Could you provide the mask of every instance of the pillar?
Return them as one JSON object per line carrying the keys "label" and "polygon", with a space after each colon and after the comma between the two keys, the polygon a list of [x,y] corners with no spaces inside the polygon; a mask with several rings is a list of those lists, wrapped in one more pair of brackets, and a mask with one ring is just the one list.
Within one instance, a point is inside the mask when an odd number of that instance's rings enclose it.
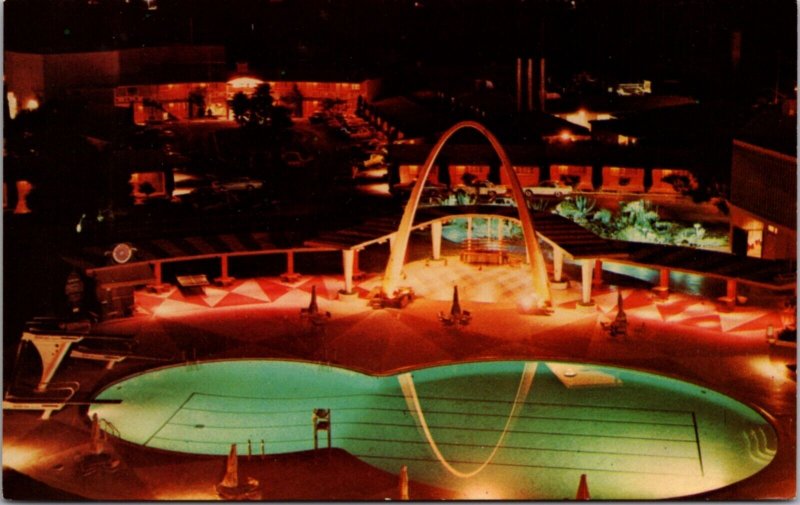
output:
{"label": "pillar", "polygon": [[217,284],[224,285],[230,284],[233,280],[233,278],[229,277],[229,270],[228,255],[223,253],[220,257],[221,273],[220,277],[215,280]]}
{"label": "pillar", "polygon": [[653,291],[657,297],[664,299],[668,298],[669,292],[669,282],[670,270],[666,268],[661,268],[659,271],[659,285],[653,289]]}
{"label": "pillar", "polygon": [[497,229],[498,241],[502,243],[503,237],[503,223],[504,225],[503,219],[498,219],[498,225]]}
{"label": "pillar", "polygon": [[553,249],[553,267],[553,279],[555,283],[561,282],[562,278],[564,258],[564,254],[562,249],[557,247]]}
{"label": "pillar", "polygon": [[353,292],[353,277],[355,262],[355,251],[352,249],[344,249],[342,252],[344,279],[344,290],[345,294],[349,294]]}
{"label": "pillar", "polygon": [[432,256],[434,260],[439,260],[441,257],[441,252],[442,230],[443,226],[441,221],[434,221],[431,226],[432,250]]}
{"label": "pillar", "polygon": [[390,251],[393,251],[394,249],[396,234],[393,234],[389,236],[389,243]]}
{"label": "pillar", "polygon": [[728,279],[726,287],[726,298],[733,300],[734,305],[736,300],[737,294],[737,283],[736,279]]}
{"label": "pillar", "polygon": [[533,59],[528,57],[527,64],[527,70],[526,74],[527,80],[527,111],[534,111],[534,102],[533,83],[534,79],[533,64]]}
{"label": "pillar", "polygon": [[488,217],[486,219],[486,230],[487,240],[491,241],[491,236],[492,228],[491,230],[492,219]]}
{"label": "pillar", "polygon": [[592,280],[592,284],[596,286],[600,286],[603,282],[602,277],[602,261],[596,258],[594,268],[594,276]]}
{"label": "pillar", "polygon": [[360,250],[354,248],[353,253],[353,279],[360,279],[363,277],[363,273],[360,270],[359,266],[359,262]]}
{"label": "pillar", "polygon": [[591,295],[593,274],[593,269],[597,263],[589,259],[584,259],[582,262],[582,293],[581,304],[586,305],[591,305],[592,301]]}
{"label": "pillar", "polygon": [[162,284],[162,263],[159,261],[153,263],[153,269],[155,281],[155,285],[157,286],[161,286]]}
{"label": "pillar", "polygon": [[287,271],[280,276],[281,281],[289,283],[297,282],[301,276],[295,272],[294,263],[294,252],[295,251],[291,250],[286,251],[287,257]]}
{"label": "pillar", "polygon": [[467,217],[467,240],[470,241],[472,240],[472,217]]}

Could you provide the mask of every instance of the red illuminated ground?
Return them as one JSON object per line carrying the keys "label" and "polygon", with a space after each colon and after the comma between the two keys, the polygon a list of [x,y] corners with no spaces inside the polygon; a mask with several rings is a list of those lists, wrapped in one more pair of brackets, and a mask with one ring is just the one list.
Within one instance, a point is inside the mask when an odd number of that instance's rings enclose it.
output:
{"label": "red illuminated ground", "polygon": [[[553,290],[555,313],[551,316],[529,316],[520,312],[521,275],[512,267],[470,267],[451,259],[449,266],[416,262],[406,266],[406,282],[415,286],[420,297],[404,310],[368,308],[364,299],[337,300],[342,278],[334,276],[303,277],[294,285],[272,278],[245,279],[225,288],[208,288],[204,296],[185,296],[175,289],[159,295],[138,291],[135,317],[103,323],[95,330],[99,333],[136,334],[142,355],[178,357],[184,348],[201,358],[272,357],[325,361],[373,372],[385,372],[429,364],[488,358],[541,358],[607,363],[662,373],[705,385],[765,411],[775,423],[780,445],[774,462],[754,477],[710,495],[718,499],[785,498],[794,496],[795,441],[794,430],[796,384],[784,365],[795,352],[768,346],[764,338],[767,325],[781,326],[778,310],[772,307],[742,306],[732,313],[719,313],[712,301],[676,293],[665,302],[654,300],[646,289],[621,288],[631,331],[627,339],[611,339],[599,325],[616,315],[617,287],[606,285],[594,289],[595,310],[578,308],[579,283],[563,291]],[[88,449],[88,423],[74,406],[54,415],[50,421],[38,421],[35,413],[5,412],[4,464],[57,488],[94,499],[212,499],[225,465],[221,457],[188,456],[152,451],[114,441],[107,447],[123,460],[117,472],[86,477],[76,475],[75,456]],[[242,460],[242,473],[261,479],[267,499],[397,499],[397,477],[372,468],[341,451]],[[57,378],[79,380],[84,388],[92,389],[136,370],[159,365],[128,360],[107,373],[100,364],[68,360]],[[474,314],[470,325],[460,328],[446,327],[437,321],[437,313],[449,310],[453,283],[459,285],[462,307]],[[312,285],[317,285],[320,309],[333,314],[326,324],[316,327],[299,318],[299,309],[308,305]],[[449,492],[411,483],[411,499],[453,498]],[[377,284],[374,276],[357,284],[362,298]]]}

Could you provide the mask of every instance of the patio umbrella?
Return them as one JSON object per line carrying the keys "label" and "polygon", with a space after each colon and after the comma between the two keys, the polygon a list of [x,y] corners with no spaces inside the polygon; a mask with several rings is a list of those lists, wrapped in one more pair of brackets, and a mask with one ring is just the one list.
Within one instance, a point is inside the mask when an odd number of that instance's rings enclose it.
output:
{"label": "patio umbrella", "polygon": [[576,495],[576,500],[581,500],[585,501],[591,499],[591,497],[588,486],[587,478],[586,474],[581,474],[579,486]]}
{"label": "patio umbrella", "polygon": [[408,473],[407,466],[403,465],[400,472],[399,487],[400,500],[409,500],[408,477]]}
{"label": "patio umbrella", "polygon": [[452,305],[450,312],[452,316],[460,316],[462,312],[459,302],[458,287],[454,285]]}
{"label": "patio umbrella", "polygon": [[236,444],[234,442],[231,447],[227,460],[226,467],[226,472],[223,480],[219,483],[218,487],[231,489],[239,487],[238,476],[238,461]]}

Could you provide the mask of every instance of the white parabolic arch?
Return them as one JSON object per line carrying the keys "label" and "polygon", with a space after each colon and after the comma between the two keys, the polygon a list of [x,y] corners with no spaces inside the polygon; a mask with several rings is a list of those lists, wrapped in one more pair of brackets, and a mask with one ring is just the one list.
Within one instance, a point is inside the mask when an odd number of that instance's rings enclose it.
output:
{"label": "white parabolic arch", "polygon": [[494,135],[483,125],[474,121],[463,121],[454,125],[443,134],[431,150],[418,176],[408,201],[392,248],[382,284],[383,295],[391,297],[396,292],[405,258],[411,231],[424,184],[441,149],[452,135],[463,128],[473,128],[482,134],[491,144],[501,161],[501,169],[505,171],[511,183],[512,194],[517,204],[524,240],[530,258],[534,289],[539,307],[551,305],[551,293],[544,259],[538,244],[531,216],[527,209],[526,200],[519,180],[503,147]]}

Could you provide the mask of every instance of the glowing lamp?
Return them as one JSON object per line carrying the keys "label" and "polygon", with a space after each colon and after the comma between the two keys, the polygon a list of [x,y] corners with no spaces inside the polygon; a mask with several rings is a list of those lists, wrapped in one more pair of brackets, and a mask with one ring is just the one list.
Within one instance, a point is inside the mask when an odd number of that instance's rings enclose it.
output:
{"label": "glowing lamp", "polygon": [[766,339],[768,344],[770,345],[774,345],[776,341],[774,325],[770,324],[769,324],[766,329]]}
{"label": "glowing lamp", "polygon": [[564,142],[568,142],[573,140],[573,138],[569,131],[562,131],[559,136],[560,140]]}
{"label": "glowing lamp", "polygon": [[39,104],[38,100],[31,98],[33,99],[29,99],[26,103],[26,109],[30,110],[34,110],[38,108]]}

